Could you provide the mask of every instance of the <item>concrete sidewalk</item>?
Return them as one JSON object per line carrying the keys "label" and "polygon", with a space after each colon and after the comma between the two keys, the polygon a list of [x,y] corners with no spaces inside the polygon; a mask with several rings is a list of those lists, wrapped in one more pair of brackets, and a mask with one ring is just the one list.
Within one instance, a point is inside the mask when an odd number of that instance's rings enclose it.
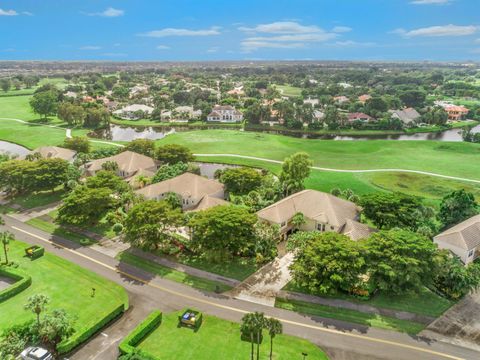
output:
{"label": "concrete sidewalk", "polygon": [[229,292],[232,297],[243,300],[269,306],[274,307],[276,297],[279,292],[291,279],[289,268],[294,258],[293,252],[288,252],[283,256],[272,261],[250,276],[234,289]]}
{"label": "concrete sidewalk", "polygon": [[37,207],[30,209],[23,210],[16,213],[12,213],[8,215],[22,222],[26,222],[34,218],[40,217],[41,216],[46,215],[52,211],[56,210],[60,205],[60,201],[52,203],[51,203],[44,206]]}

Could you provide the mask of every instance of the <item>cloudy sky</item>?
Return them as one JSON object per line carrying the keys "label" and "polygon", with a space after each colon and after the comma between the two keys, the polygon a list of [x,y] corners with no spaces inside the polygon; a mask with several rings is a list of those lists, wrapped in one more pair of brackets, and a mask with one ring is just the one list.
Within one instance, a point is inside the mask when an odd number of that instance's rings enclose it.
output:
{"label": "cloudy sky", "polygon": [[0,59],[77,60],[268,60],[332,60],[480,60],[480,0],[173,0],[0,0]]}

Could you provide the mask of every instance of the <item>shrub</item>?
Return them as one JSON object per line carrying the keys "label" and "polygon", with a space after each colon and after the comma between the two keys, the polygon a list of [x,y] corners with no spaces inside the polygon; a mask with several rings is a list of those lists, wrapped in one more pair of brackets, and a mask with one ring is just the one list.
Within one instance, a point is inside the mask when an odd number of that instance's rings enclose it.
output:
{"label": "shrub", "polygon": [[121,304],[111,312],[101,319],[95,324],[91,327],[85,329],[81,329],[77,331],[74,335],[62,342],[57,346],[57,352],[60,354],[64,354],[72,350],[79,345],[84,342],[92,336],[99,331],[106,325],[122,314],[126,309],[127,305]]}
{"label": "shrub", "polygon": [[149,315],[128,335],[123,340],[120,344],[119,347],[120,352],[123,354],[131,353],[135,351],[135,346],[139,343],[155,329],[159,326],[162,320],[162,314],[159,310],[155,310]]}
{"label": "shrub", "polygon": [[10,278],[14,279],[16,282],[2,291],[0,291],[0,302],[7,300],[7,299],[16,295],[30,286],[32,281],[31,277],[17,269],[10,268],[4,267],[0,267],[0,275]]}

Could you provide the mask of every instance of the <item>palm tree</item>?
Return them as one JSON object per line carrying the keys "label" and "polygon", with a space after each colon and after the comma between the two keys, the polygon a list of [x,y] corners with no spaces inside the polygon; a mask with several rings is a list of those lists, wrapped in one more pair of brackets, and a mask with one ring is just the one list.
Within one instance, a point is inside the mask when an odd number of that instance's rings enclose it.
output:
{"label": "palm tree", "polygon": [[270,339],[270,357],[269,355],[270,360],[272,360],[273,352],[273,341],[274,337],[278,334],[282,334],[283,330],[283,327],[280,321],[274,318],[269,318],[265,320],[265,326],[269,333]]}
{"label": "palm tree", "polygon": [[256,312],[252,315],[254,315],[254,328],[257,339],[257,353],[256,360],[260,360],[260,345],[262,337],[262,331],[265,326],[265,318],[264,313]]}
{"label": "palm tree", "polygon": [[243,316],[242,321],[241,328],[241,332],[244,336],[248,336],[250,338],[251,346],[251,360],[254,360],[254,343],[255,321],[255,317],[253,313],[248,313]]}
{"label": "palm tree", "polygon": [[40,316],[41,312],[45,309],[46,305],[50,302],[50,300],[47,295],[40,294],[36,294],[29,297],[26,304],[24,305],[24,309],[32,311],[35,315],[36,313],[37,321],[37,325],[39,329],[40,327]]}
{"label": "palm tree", "polygon": [[4,252],[5,258],[5,263],[7,266],[9,262],[8,259],[8,249],[7,247],[10,242],[14,240],[13,234],[7,231],[7,232],[0,233],[0,238],[3,245]]}

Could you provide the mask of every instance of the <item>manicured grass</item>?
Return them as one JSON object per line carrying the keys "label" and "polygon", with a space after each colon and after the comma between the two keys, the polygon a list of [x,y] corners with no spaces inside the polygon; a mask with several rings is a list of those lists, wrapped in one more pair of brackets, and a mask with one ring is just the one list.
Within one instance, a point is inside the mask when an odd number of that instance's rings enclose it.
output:
{"label": "manicured grass", "polygon": [[232,289],[225,284],[189,275],[184,273],[158,264],[148,260],[143,259],[128,252],[122,252],[117,257],[118,260],[137,267],[141,269],[166,279],[187,285],[197,289],[214,292],[217,288],[222,292]]}
{"label": "manicured grass", "polygon": [[60,188],[53,192],[49,191],[38,192],[31,194],[18,196],[12,201],[26,209],[29,209],[54,203],[60,201],[65,194],[64,188]]}
{"label": "manicured grass", "polygon": [[174,259],[176,261],[186,265],[233,279],[242,281],[255,272],[257,269],[254,259],[240,258],[237,257],[223,261],[219,263],[214,263],[200,256],[194,256],[182,255]]}
{"label": "manicured grass", "polygon": [[337,298],[353,302],[389,309],[409,312],[427,316],[435,317],[439,316],[454,304],[454,302],[444,298],[425,288],[419,294],[390,295],[378,292],[368,300],[362,300],[345,294],[327,295],[312,294],[307,290],[299,287],[292,281],[283,289],[286,290],[326,297]]}
{"label": "manicured grass", "polygon": [[[30,287],[13,297],[0,304],[0,333],[7,328],[34,319],[36,315],[24,309],[24,305],[29,297],[35,294],[43,294],[48,296],[51,300],[47,307],[47,311],[59,308],[65,309],[68,313],[76,317],[75,328],[79,330],[91,327],[101,318],[105,316],[122,303],[128,308],[128,297],[126,291],[120,286],[70,262],[47,252],[43,257],[32,261],[24,256],[24,250],[28,245],[19,241],[15,241],[10,244],[10,259],[18,264],[20,269],[32,276],[32,283]],[[95,297],[91,297],[92,288],[96,288]]]}
{"label": "manicured grass", "polygon": [[404,332],[411,334],[416,334],[424,329],[424,325],[410,321],[402,320],[377,314],[370,314],[348,309],[338,308],[318,304],[314,304],[300,301],[280,299],[278,297],[275,304],[276,307],[304,314],[340,320],[383,329]]}
{"label": "manicured grass", "polygon": [[298,87],[296,87],[289,85],[274,85],[279,92],[280,90],[281,95],[283,95],[289,97],[300,97],[301,95],[302,89]]}
{"label": "manicured grass", "polygon": [[[216,317],[204,314],[202,324],[197,332],[185,327],[178,327],[178,316],[183,312],[177,312],[169,314],[164,314],[161,325],[150,334],[138,347],[147,353],[159,359],[233,360],[244,360],[250,358],[250,342],[240,341],[240,324],[220,319]],[[328,360],[326,354],[313,344],[308,341],[299,338],[286,335],[277,335],[274,340],[273,347],[273,358],[277,360],[302,359],[302,352],[308,353],[308,360]],[[260,359],[268,359],[270,347],[270,338],[264,330],[264,336],[260,351]]]}
{"label": "manicured grass", "polygon": [[30,225],[48,233],[54,235],[70,240],[83,246],[87,246],[92,244],[96,242],[95,240],[85,235],[80,234],[69,230],[64,228],[60,225],[44,220],[40,217],[28,220],[26,223]]}

